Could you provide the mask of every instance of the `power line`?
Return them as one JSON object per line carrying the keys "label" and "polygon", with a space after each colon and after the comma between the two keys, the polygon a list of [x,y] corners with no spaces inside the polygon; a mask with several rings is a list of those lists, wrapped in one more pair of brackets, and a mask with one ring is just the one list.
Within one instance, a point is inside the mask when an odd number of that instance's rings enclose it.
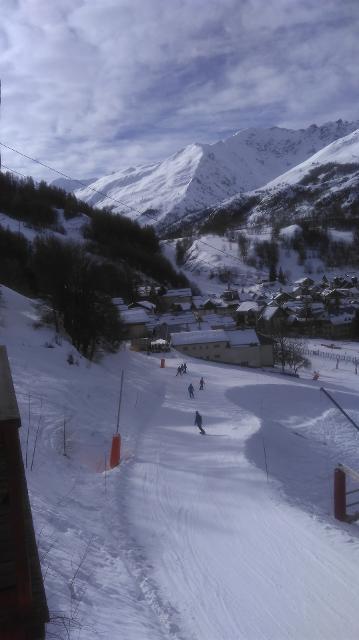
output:
{"label": "power line", "polygon": [[[157,222],[156,217],[148,213],[142,212],[130,205],[120,200],[109,195],[102,191],[89,186],[80,180],[74,178],[63,172],[56,169],[45,163],[1,142],[0,141],[0,146],[5,148],[62,176],[69,180],[76,182],[96,193],[97,193],[137,213],[139,217],[145,215],[149,218]],[[225,250],[219,248],[197,237],[196,241],[213,249],[218,252],[222,253],[231,259],[236,261],[243,265],[243,261],[241,259]],[[247,231],[258,229],[263,230],[263,227],[270,226],[270,223],[266,223],[264,222],[248,226],[236,227],[236,231]],[[4,168],[25,178],[24,174],[3,165]],[[308,216],[302,220],[305,221],[314,221],[314,217]],[[213,269],[213,265],[204,260],[201,260],[202,263],[208,263]],[[199,211],[203,211],[203,209],[199,209],[192,212],[194,214]],[[0,85],[0,105],[1,103],[1,83]],[[326,221],[330,222],[331,218],[326,218]],[[314,228],[320,229],[323,227],[319,226]]]}
{"label": "power line", "polygon": [[[21,156],[46,168],[70,180],[75,181],[97,193],[98,193],[120,204],[125,206],[139,214],[142,217],[143,213],[131,206],[118,199],[114,198],[103,192],[92,187],[88,187],[86,184],[81,181],[73,178],[67,174],[56,169],[47,164],[24,153],[4,143],[0,142],[0,146],[1,146]],[[228,253],[202,240],[198,239],[198,241],[217,251],[220,251],[232,259],[236,260],[242,264],[242,262],[239,258]],[[17,171],[10,169],[4,165],[3,166],[12,172],[21,175],[22,177],[26,177],[24,175]],[[147,216],[157,222],[157,219],[153,216],[147,213]]]}
{"label": "power line", "polygon": [[27,155],[20,151],[7,145],[4,143],[0,142],[0,146],[1,146],[23,157],[44,167],[69,180],[77,182],[84,187],[89,189],[94,192],[104,196],[109,199],[121,205],[126,207],[131,210],[140,215],[143,213],[136,209],[132,206],[124,202],[109,195],[102,191],[88,185],[80,180],[72,178],[72,177],[37,159]]}

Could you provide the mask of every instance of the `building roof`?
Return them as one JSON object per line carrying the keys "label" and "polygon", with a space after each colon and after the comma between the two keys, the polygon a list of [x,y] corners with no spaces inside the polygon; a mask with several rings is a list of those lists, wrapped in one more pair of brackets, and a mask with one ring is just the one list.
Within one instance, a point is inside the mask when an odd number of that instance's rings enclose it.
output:
{"label": "building roof", "polygon": [[190,310],[189,312],[185,312],[178,314],[162,314],[156,318],[156,324],[158,325],[167,324],[168,326],[173,325],[182,325],[180,324],[186,325],[190,323],[194,323],[197,321],[195,315]]}
{"label": "building roof", "polygon": [[125,325],[126,324],[143,324],[148,323],[150,319],[147,313],[144,309],[138,308],[128,309],[121,312],[121,317]]}
{"label": "building roof", "polygon": [[242,330],[228,331],[226,332],[227,338],[231,346],[257,345],[259,344],[259,340],[255,330],[251,329]]}
{"label": "building roof", "polygon": [[142,307],[150,311],[152,311],[156,309],[156,305],[153,303],[149,301],[145,300],[141,301],[136,301],[136,305],[137,305],[140,307]]}
{"label": "building roof", "polygon": [[262,314],[262,317],[263,319],[268,321],[272,320],[273,316],[274,318],[276,314],[279,310],[279,307],[277,306],[268,306],[263,310]]}
{"label": "building roof", "polygon": [[242,313],[246,312],[251,311],[257,312],[259,308],[258,303],[254,301],[250,301],[248,300],[241,303],[240,303],[236,310],[238,312]]}
{"label": "building roof", "polygon": [[192,292],[190,288],[185,288],[181,289],[170,289],[162,296],[163,298],[170,297],[192,297]]}
{"label": "building roof", "polygon": [[226,343],[228,340],[227,335],[225,331],[221,329],[215,330],[200,330],[196,331],[182,332],[171,334],[171,341],[173,346],[208,343],[217,343],[222,342]]}

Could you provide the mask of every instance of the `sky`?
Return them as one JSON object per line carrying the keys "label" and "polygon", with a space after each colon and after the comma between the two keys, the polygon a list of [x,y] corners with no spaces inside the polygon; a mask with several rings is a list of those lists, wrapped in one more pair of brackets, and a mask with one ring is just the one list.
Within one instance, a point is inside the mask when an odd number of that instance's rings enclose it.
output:
{"label": "sky", "polygon": [[[359,4],[357,0],[171,0],[12,0],[0,0],[0,76],[2,83],[0,142],[75,178],[101,177],[119,169],[162,160],[192,142],[213,143],[247,127],[282,126],[296,128],[338,119],[355,120],[359,119]],[[50,181],[60,176],[3,147],[2,164],[17,171]]]}

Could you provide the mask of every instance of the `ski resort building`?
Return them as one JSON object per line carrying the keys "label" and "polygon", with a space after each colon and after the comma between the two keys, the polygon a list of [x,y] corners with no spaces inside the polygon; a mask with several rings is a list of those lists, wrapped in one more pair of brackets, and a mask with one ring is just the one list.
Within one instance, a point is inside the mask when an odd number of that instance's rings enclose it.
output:
{"label": "ski resort building", "polygon": [[173,348],[186,355],[207,360],[252,367],[273,366],[273,348],[271,340],[260,336],[252,329],[232,331],[226,331],[222,329],[216,329],[214,330],[201,330],[176,333],[171,335],[171,344]]}

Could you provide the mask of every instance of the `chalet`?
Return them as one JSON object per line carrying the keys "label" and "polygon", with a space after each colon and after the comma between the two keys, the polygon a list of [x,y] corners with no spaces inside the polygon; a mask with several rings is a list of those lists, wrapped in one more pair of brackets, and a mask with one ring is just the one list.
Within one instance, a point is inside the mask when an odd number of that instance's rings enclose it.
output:
{"label": "chalet", "polygon": [[238,322],[244,324],[251,326],[255,326],[259,312],[259,306],[257,302],[253,301],[243,301],[237,308],[235,312],[235,316]]}
{"label": "chalet", "polygon": [[171,343],[174,348],[184,354],[207,360],[252,367],[273,366],[273,347],[271,341],[259,337],[254,330],[247,330],[225,331],[221,329],[214,330],[183,332],[171,335]]}
{"label": "chalet", "polygon": [[150,320],[150,318],[145,309],[137,308],[129,309],[121,312],[121,318],[123,322],[124,326],[124,334],[127,339],[147,337],[149,334],[149,328],[148,324]]}
{"label": "chalet", "polygon": [[173,304],[182,303],[192,303],[192,292],[190,288],[184,288],[182,289],[171,289],[167,290],[167,292],[160,296],[160,302],[162,310],[170,310]]}
{"label": "chalet", "polygon": [[308,277],[304,277],[295,281],[294,284],[300,287],[308,288],[309,287],[313,285],[314,285],[314,280]]}
{"label": "chalet", "polygon": [[232,289],[234,290],[229,289],[225,291],[219,296],[226,302],[235,302],[237,305],[239,301],[239,295],[238,290]]}
{"label": "chalet", "polygon": [[139,300],[134,303],[132,303],[127,307],[130,309],[136,308],[140,308],[145,309],[145,311],[149,314],[153,315],[156,311],[156,305],[153,303],[149,301],[145,300]]}
{"label": "chalet", "polygon": [[45,636],[45,624],[49,621],[49,616],[37,548],[18,433],[21,423],[9,365],[5,347],[0,347],[0,638],[6,639],[43,640]]}
{"label": "chalet", "polygon": [[198,318],[195,317],[194,313],[190,311],[180,314],[162,314],[156,318],[155,324],[153,328],[153,336],[167,339],[168,334],[183,331],[195,330],[198,326]]}
{"label": "chalet", "polygon": [[227,315],[222,315],[215,313],[211,314],[207,314],[205,317],[205,321],[209,328],[214,329],[236,329],[236,322],[231,316]]}
{"label": "chalet", "polygon": [[283,323],[285,323],[287,318],[289,314],[282,308],[277,306],[267,306],[261,313],[258,318],[258,326],[261,332],[265,334],[271,334],[276,332]]}

